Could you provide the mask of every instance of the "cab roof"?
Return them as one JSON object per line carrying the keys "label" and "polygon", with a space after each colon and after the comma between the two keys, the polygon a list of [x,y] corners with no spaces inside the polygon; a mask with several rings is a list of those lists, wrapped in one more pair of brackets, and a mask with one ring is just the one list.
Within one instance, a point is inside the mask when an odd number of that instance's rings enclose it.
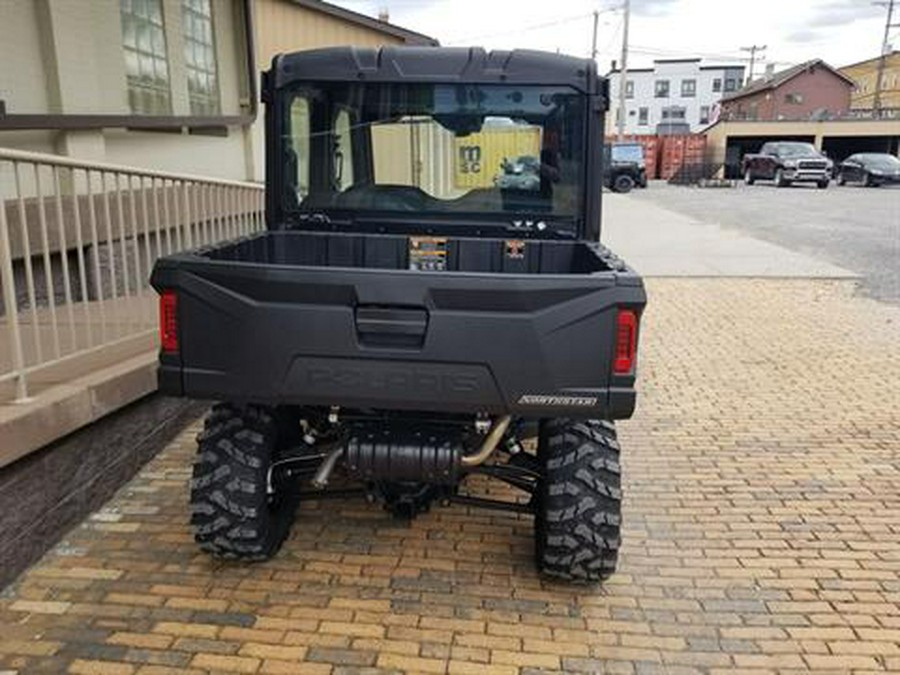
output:
{"label": "cab roof", "polygon": [[362,48],[346,46],[318,49],[278,55],[272,61],[273,84],[277,89],[296,81],[341,81],[403,83],[518,84],[568,86],[589,94],[606,93],[605,81],[598,77],[594,61],[553,53],[522,49],[489,51],[476,47],[385,46],[377,48]]}

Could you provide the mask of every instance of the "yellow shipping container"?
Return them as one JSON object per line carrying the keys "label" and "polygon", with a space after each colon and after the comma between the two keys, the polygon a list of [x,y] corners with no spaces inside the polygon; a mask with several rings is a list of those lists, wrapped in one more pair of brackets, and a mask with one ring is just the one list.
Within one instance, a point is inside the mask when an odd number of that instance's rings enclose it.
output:
{"label": "yellow shipping container", "polygon": [[454,180],[456,188],[492,187],[495,177],[503,172],[501,166],[504,159],[512,161],[521,156],[539,157],[541,144],[541,127],[536,126],[483,127],[482,131],[454,139]]}

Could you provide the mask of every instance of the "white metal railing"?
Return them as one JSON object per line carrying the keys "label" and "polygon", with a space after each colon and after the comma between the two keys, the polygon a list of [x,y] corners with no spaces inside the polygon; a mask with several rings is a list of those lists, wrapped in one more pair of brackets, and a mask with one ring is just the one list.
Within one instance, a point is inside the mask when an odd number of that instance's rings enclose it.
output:
{"label": "white metal railing", "polygon": [[263,187],[255,184],[77,160],[50,155],[0,148],[0,287],[3,301],[0,310],[0,400],[28,400],[31,384],[43,372],[107,350],[121,349],[128,343],[153,341],[156,331],[156,299],[147,281],[156,257],[252,233],[263,228]]}

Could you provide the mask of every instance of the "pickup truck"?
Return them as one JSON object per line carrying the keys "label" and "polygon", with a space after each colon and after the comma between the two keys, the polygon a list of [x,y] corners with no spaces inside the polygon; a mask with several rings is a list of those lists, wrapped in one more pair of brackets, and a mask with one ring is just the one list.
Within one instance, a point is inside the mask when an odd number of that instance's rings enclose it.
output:
{"label": "pickup truck", "polygon": [[746,154],[742,160],[742,173],[746,184],[751,185],[760,179],[773,180],[777,187],[786,187],[794,183],[811,182],[823,189],[829,186],[833,169],[832,161],[819,152],[813,145],[808,143],[780,141],[764,143],[759,154]]}
{"label": "pickup truck", "polygon": [[[196,543],[219,558],[263,560],[275,554],[289,530],[294,510],[301,501],[355,493],[403,518],[412,518],[437,501],[533,514],[537,567],[547,576],[583,582],[599,582],[614,571],[620,542],[622,488],[620,455],[614,424],[634,411],[639,322],[646,300],[641,277],[599,242],[603,128],[609,92],[593,61],[524,50],[486,52],[479,48],[341,47],[278,55],[263,78],[262,97],[266,105],[266,232],[159,259],[150,279],[160,295],[160,388],[165,394],[216,400],[199,438],[190,499]],[[514,141],[522,154],[540,159],[539,181],[504,183],[477,171],[477,159],[500,153]],[[512,492],[491,498],[468,491],[467,478],[481,475],[504,482]]]}

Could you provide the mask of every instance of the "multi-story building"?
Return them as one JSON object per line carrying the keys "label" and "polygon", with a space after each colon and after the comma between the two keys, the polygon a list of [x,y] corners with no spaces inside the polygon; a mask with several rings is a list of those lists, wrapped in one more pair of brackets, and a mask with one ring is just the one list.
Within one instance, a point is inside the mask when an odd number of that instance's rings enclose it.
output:
{"label": "multi-story building", "polygon": [[[840,68],[839,72],[855,81],[855,87],[851,93],[850,108],[852,114],[859,116],[870,116],[876,105],[875,94],[877,87],[878,73],[882,57],[877,57]],[[900,117],[900,51],[895,50],[884,56],[884,63],[879,100],[881,115],[885,117]]]}
{"label": "multi-story building", "polygon": [[721,105],[721,117],[727,120],[748,120],[752,121],[824,119],[845,117],[850,107],[851,93],[855,85],[851,79],[820,59],[814,59],[777,72],[768,69],[764,76],[755,80],[739,91],[724,96]]}
{"label": "multi-story building", "polygon": [[[628,69],[625,84],[626,109],[625,134],[683,133],[700,131],[715,120],[717,102],[724,96],[741,88],[744,76],[744,66],[704,64],[700,58],[655,60],[652,68]],[[613,133],[617,130],[618,100],[621,70],[614,68],[609,74],[612,109],[607,119],[607,133]]]}

